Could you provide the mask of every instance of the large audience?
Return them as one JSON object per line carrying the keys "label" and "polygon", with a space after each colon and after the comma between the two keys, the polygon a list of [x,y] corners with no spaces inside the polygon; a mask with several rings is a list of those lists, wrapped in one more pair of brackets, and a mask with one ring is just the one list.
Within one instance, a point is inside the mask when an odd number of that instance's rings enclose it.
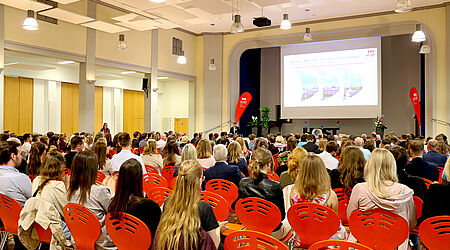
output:
{"label": "large audience", "polygon": [[[232,182],[238,189],[238,198],[230,205],[233,210],[238,199],[257,197],[273,203],[281,212],[281,220],[270,236],[282,240],[293,230],[287,218],[287,212],[291,206],[304,202],[312,202],[328,207],[338,214],[338,198],[335,189],[343,189],[349,199],[347,217],[357,210],[383,209],[401,216],[412,229],[428,218],[440,215],[450,215],[450,183],[446,179],[450,175],[449,144],[444,134],[426,138],[409,134],[398,135],[390,133],[382,137],[376,134],[355,136],[342,134],[334,135],[269,134],[263,138],[252,134],[246,138],[224,132],[205,135],[196,132],[191,140],[186,134],[171,132],[132,133],[122,132],[112,136],[108,128],[104,126],[99,133],[92,135],[88,133],[56,134],[49,132],[45,135],[28,133],[19,135],[5,131],[0,137],[0,193],[17,201],[23,208],[19,225],[32,214],[36,206],[46,210],[52,220],[59,220],[58,234],[53,237],[60,239],[51,243],[63,248],[76,244],[64,218],[64,207],[71,202],[89,209],[97,218],[101,226],[101,233],[95,244],[97,249],[117,249],[105,226],[105,219],[108,213],[114,218],[121,219],[124,212],[140,219],[151,232],[151,249],[223,249],[227,221],[218,221],[211,206],[201,200],[201,192],[209,180],[222,179]],[[143,177],[150,170],[145,166],[152,166],[160,175],[165,166],[175,166],[173,175],[176,180],[171,196],[161,205],[147,196],[143,189]],[[8,241],[18,250],[31,245],[29,235],[20,232]],[[341,221],[339,228],[331,239],[357,241]],[[413,195],[423,200],[423,212],[421,217],[417,218]],[[417,236],[411,235],[398,249],[408,249],[410,242],[417,247]],[[96,179],[99,171],[106,176],[100,184]]]}

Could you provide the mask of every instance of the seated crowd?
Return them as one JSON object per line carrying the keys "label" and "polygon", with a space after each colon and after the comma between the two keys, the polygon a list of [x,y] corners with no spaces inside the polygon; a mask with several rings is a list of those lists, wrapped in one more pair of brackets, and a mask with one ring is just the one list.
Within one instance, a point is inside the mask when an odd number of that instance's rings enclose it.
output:
{"label": "seated crowd", "polygon": [[[270,236],[282,240],[293,230],[287,218],[288,209],[297,203],[308,202],[323,205],[338,213],[338,196],[334,190],[342,189],[349,198],[347,212],[347,219],[355,211],[379,208],[395,213],[404,219],[412,229],[428,218],[441,215],[450,215],[450,182],[446,181],[450,173],[449,147],[446,135],[424,138],[406,134],[399,137],[392,133],[381,138],[376,134],[356,136],[338,135],[319,136],[294,134],[257,137],[252,134],[247,138],[224,132],[203,138],[202,134],[195,133],[193,139],[184,134],[169,132],[133,133],[132,138],[127,132],[121,132],[112,137],[107,128],[97,134],[77,133],[68,136],[50,132],[45,135],[27,133],[21,136],[4,132],[0,137],[0,193],[17,201],[23,208],[19,222],[19,228],[23,227],[23,218],[31,216],[35,206],[48,208],[52,218],[58,220],[56,240],[51,243],[63,248],[76,244],[64,218],[64,207],[71,202],[89,209],[97,218],[101,226],[101,233],[95,244],[97,249],[117,249],[106,228],[105,222],[108,212],[113,218],[122,219],[122,213],[130,214],[141,220],[151,232],[151,249],[223,249],[227,221],[218,221],[210,204],[201,201],[201,192],[209,180],[222,179],[232,182],[238,189],[238,198],[230,205],[233,210],[237,201],[249,197],[257,197],[273,203],[281,212],[281,220]],[[149,198],[144,190],[143,177],[151,171],[145,166],[152,166],[160,176],[166,166],[174,166],[173,177],[177,179],[171,195],[161,205]],[[30,248],[29,235],[19,231],[19,235],[10,240],[16,249]],[[357,241],[342,221],[332,239]],[[423,200],[423,213],[417,218],[413,195]],[[410,241],[417,245],[417,239],[412,236],[400,245],[398,249],[407,249]],[[96,179],[99,171],[106,176],[100,184]]]}

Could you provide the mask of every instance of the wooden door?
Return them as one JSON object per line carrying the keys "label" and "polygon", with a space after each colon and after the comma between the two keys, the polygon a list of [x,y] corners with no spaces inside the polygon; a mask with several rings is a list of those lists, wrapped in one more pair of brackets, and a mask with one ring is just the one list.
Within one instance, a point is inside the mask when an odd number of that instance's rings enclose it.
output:
{"label": "wooden door", "polygon": [[4,77],[4,100],[3,127],[5,131],[8,130],[12,133],[16,133],[20,135],[25,133],[29,133],[33,132],[33,79],[13,77]]}
{"label": "wooden door", "polygon": [[175,132],[186,133],[187,135],[188,131],[188,118],[175,118]]}
{"label": "wooden door", "polygon": [[123,131],[128,132],[131,136],[135,131],[144,132],[144,92],[140,91],[124,90],[123,95]]}
{"label": "wooden door", "polygon": [[78,132],[79,108],[79,86],[76,84],[65,83],[61,83],[61,133],[65,133],[68,135],[75,132]]}

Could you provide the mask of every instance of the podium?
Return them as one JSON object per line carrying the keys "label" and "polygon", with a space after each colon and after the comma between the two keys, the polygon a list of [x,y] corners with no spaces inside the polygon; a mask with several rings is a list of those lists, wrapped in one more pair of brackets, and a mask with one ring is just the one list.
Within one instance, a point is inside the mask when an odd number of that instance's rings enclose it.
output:
{"label": "podium", "polygon": [[326,127],[320,126],[322,127],[302,127],[303,129],[303,133],[306,134],[306,133],[311,134],[314,129],[321,129],[324,135],[337,135],[338,131],[339,131],[340,127]]}

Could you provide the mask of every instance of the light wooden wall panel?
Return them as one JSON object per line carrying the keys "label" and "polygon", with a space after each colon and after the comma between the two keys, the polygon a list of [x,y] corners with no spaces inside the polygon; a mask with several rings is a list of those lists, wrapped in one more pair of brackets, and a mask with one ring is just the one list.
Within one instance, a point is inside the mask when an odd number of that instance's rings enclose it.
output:
{"label": "light wooden wall panel", "polygon": [[144,93],[139,91],[124,90],[123,95],[123,131],[129,133],[132,137],[133,131],[137,131],[144,132]]}
{"label": "light wooden wall panel", "polygon": [[33,132],[33,79],[26,78],[6,77],[4,79],[4,121],[3,123],[4,129],[19,134],[23,134],[29,132]]}
{"label": "light wooden wall panel", "polygon": [[78,131],[79,106],[79,86],[75,84],[65,83],[61,83],[61,132],[63,133],[70,134]]}
{"label": "light wooden wall panel", "polygon": [[99,132],[102,127],[103,123],[103,87],[95,87],[95,133]]}

